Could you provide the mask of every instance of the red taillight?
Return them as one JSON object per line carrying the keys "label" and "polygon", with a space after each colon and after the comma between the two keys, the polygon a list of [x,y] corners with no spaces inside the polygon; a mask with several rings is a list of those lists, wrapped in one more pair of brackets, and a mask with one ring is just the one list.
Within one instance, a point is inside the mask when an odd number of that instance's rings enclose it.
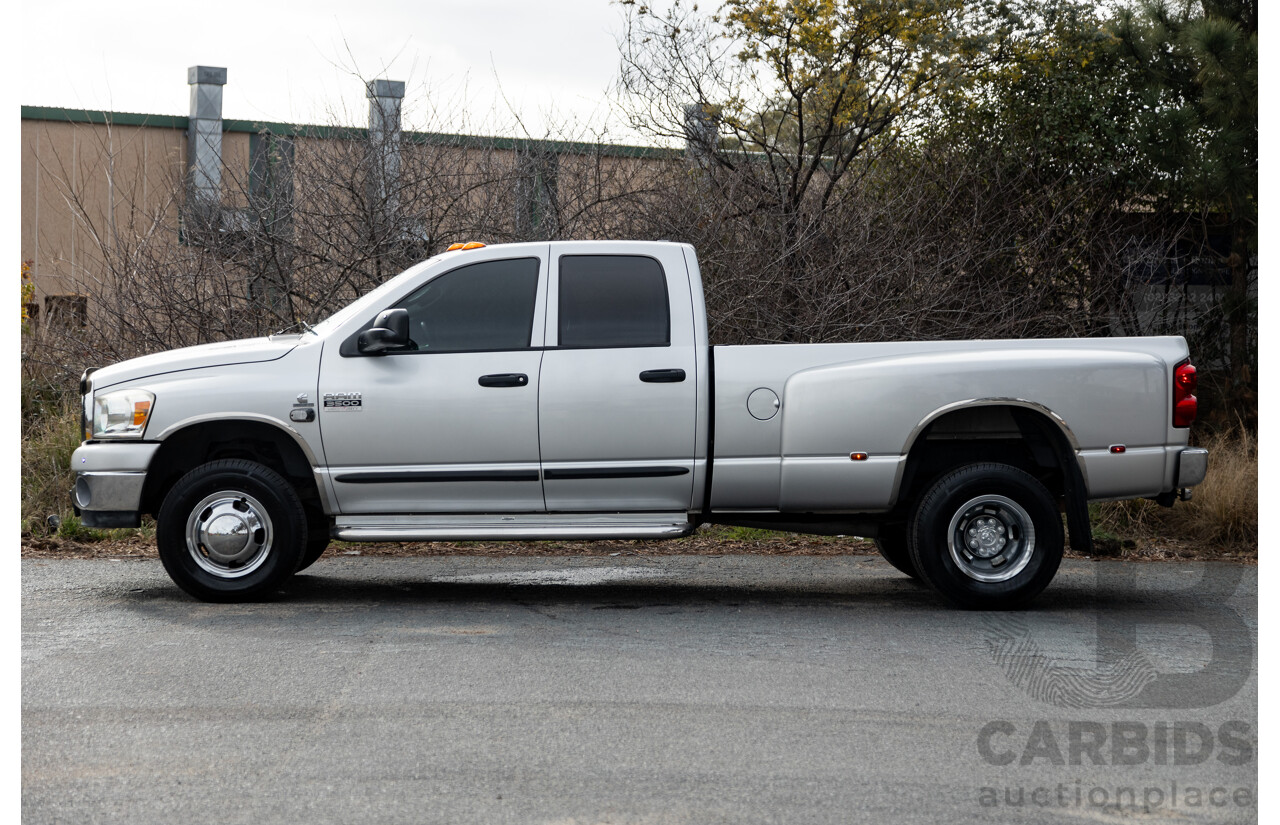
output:
{"label": "red taillight", "polygon": [[1174,369],[1173,384],[1173,427],[1184,428],[1191,426],[1197,416],[1197,400],[1194,392],[1197,386],[1196,368],[1188,360],[1181,363]]}

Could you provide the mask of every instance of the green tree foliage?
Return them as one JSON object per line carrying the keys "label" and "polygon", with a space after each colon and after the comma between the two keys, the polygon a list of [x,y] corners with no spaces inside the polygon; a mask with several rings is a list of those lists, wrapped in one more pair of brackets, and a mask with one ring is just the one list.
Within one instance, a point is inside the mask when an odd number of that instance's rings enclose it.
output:
{"label": "green tree foliage", "polygon": [[1167,199],[1182,207],[1227,209],[1247,221],[1256,221],[1257,177],[1257,11],[1250,2],[1169,3],[1165,0],[1145,0],[1137,8],[1121,10],[1114,25],[1119,56],[1127,62],[1140,82],[1137,136]]}
{"label": "green tree foliage", "polygon": [[[1177,271],[1188,259],[1174,260],[1175,253],[1193,256],[1208,237],[1230,236],[1230,249],[1216,248],[1232,276],[1218,315],[1198,321],[1192,349],[1206,359],[1229,358],[1229,387],[1213,387],[1247,419],[1254,406],[1251,377],[1256,357],[1256,309],[1249,297],[1252,276],[1250,262],[1256,248],[1257,202],[1256,14],[1252,2],[1199,3],[1140,0],[1130,7],[1108,9],[1078,0],[1008,0],[986,8],[994,33],[988,63],[975,69],[972,82],[938,96],[914,143],[920,151],[962,151],[973,157],[987,157],[990,168],[1028,170],[1018,181],[1031,189],[1010,196],[1041,207],[1052,201],[1076,205],[1068,211],[1094,217],[1094,223],[1064,222],[1061,243],[1078,243],[1071,265],[1058,273],[1077,283],[1091,282],[1096,318],[1111,317],[1125,308],[1123,297],[1105,286],[1132,268],[1132,263],[1118,271],[1093,253],[1108,234],[1096,221],[1133,236],[1134,256],[1144,256],[1152,271]],[[1037,278],[1014,254],[1009,265]]]}
{"label": "green tree foliage", "polygon": [[623,46],[623,90],[640,103],[631,109],[633,124],[655,135],[697,141],[704,137],[689,129],[685,104],[697,105],[713,129],[703,148],[710,161],[725,171],[743,173],[753,181],[760,205],[797,218],[819,219],[859,157],[887,147],[899,121],[913,113],[923,100],[962,78],[964,64],[980,50],[983,42],[964,26],[965,3],[953,0],[727,0],[716,17],[704,17],[678,1],[663,17],[630,0],[623,2],[633,8]]}
{"label": "green tree foliage", "polygon": [[987,260],[987,278],[1031,284],[1083,320],[1089,335],[1108,335],[1125,311],[1123,274],[1137,247],[1169,249],[1175,231],[1145,208],[1132,208],[1142,202],[1151,177],[1134,148],[1134,113],[1142,106],[1131,68],[1120,56],[1106,11],[1086,0],[1005,0],[981,6],[980,26],[989,33],[987,54],[969,64],[967,82],[953,85],[936,96],[909,132],[910,149],[923,157],[941,155],[973,177],[1000,191],[1001,199],[1029,219],[1009,224],[1020,231],[1003,239],[1004,252]]}
{"label": "green tree foliage", "polygon": [[1137,74],[1142,104],[1136,123],[1137,145],[1150,168],[1163,202],[1170,208],[1198,214],[1205,225],[1225,227],[1231,239],[1224,261],[1233,276],[1221,308],[1229,330],[1230,381],[1229,396],[1239,410],[1253,408],[1256,365],[1256,302],[1250,299],[1251,260],[1257,249],[1258,153],[1257,90],[1257,8],[1253,0],[1205,0],[1199,3],[1144,0],[1136,8],[1121,10],[1116,22],[1117,52]]}
{"label": "green tree foliage", "polygon": [[985,7],[988,28],[993,32],[985,62],[973,65],[968,83],[955,85],[935,101],[923,136],[955,146],[983,149],[995,143],[1005,147],[1009,162],[1029,166],[1053,177],[1068,175],[1083,179],[1107,178],[1119,185],[1132,185],[1137,174],[1126,146],[1130,140],[1132,114],[1140,101],[1115,53],[1115,39],[1096,4],[1079,0],[1010,0]]}

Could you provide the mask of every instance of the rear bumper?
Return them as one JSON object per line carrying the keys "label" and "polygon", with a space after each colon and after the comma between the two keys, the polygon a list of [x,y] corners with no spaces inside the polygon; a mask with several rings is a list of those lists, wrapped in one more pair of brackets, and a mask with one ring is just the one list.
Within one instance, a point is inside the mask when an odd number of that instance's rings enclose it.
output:
{"label": "rear bumper", "polygon": [[1176,488],[1183,488],[1191,487],[1200,484],[1206,477],[1209,451],[1199,448],[1187,448],[1179,452],[1176,479]]}
{"label": "rear bumper", "polygon": [[1201,483],[1206,475],[1208,454],[1207,450],[1176,445],[1152,447],[1132,447],[1114,454],[1108,449],[1083,450],[1078,453],[1087,486],[1089,500],[1120,500],[1140,498],[1157,498],[1161,496],[1172,495]]}

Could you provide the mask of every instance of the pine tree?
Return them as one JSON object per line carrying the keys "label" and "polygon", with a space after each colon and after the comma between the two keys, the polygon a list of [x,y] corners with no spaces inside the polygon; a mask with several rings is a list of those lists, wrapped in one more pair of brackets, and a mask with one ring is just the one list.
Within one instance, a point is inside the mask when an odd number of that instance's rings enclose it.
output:
{"label": "pine tree", "polygon": [[1231,282],[1221,306],[1229,328],[1230,400],[1237,409],[1253,409],[1256,349],[1256,303],[1249,295],[1250,262],[1257,248],[1258,154],[1257,86],[1257,10],[1255,0],[1205,0],[1199,3],[1145,0],[1134,10],[1121,11],[1116,26],[1119,53],[1132,63],[1141,82],[1142,109],[1137,113],[1140,150],[1161,188],[1167,206],[1201,214],[1207,222],[1220,222],[1230,233],[1230,249],[1223,262],[1231,271]]}

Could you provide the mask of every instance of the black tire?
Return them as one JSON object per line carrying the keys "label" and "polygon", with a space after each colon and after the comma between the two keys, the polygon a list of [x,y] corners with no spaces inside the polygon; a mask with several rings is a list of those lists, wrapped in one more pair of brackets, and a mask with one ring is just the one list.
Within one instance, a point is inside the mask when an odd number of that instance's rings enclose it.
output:
{"label": "black tire", "polygon": [[295,490],[283,476],[266,466],[247,460],[229,459],[210,462],[191,470],[176,483],[165,498],[157,520],[157,546],[166,571],[181,589],[198,599],[214,602],[250,601],[276,590],[298,567],[307,545],[308,529],[305,510]]}
{"label": "black tire", "polygon": [[881,556],[897,570],[914,579],[919,580],[920,576],[910,557],[907,538],[907,528],[905,524],[896,524],[892,525],[880,525],[880,535],[874,539],[874,543]]}
{"label": "black tire", "polygon": [[330,527],[328,518],[321,512],[308,512],[308,535],[305,549],[296,572],[301,572],[308,568],[318,560],[330,544]]}
{"label": "black tire", "polygon": [[908,542],[910,556],[920,577],[952,605],[969,609],[1005,609],[1017,606],[1039,594],[1055,576],[1065,547],[1063,525],[1055,499],[1037,479],[1017,468],[1005,464],[983,463],[965,466],[938,479],[918,502],[909,525]]}

